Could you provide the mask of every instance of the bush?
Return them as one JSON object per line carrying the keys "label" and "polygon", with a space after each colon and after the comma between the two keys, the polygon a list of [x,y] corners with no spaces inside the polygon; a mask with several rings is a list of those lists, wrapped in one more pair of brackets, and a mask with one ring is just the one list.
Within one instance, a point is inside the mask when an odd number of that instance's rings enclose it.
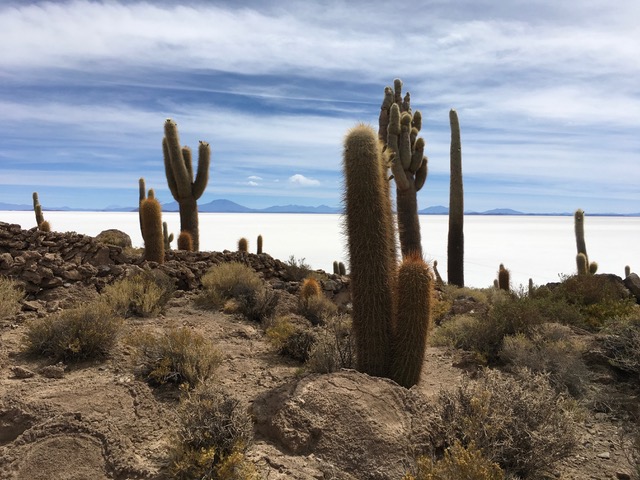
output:
{"label": "bush", "polygon": [[247,265],[236,262],[230,262],[217,265],[208,271],[201,279],[204,290],[204,294],[203,303],[207,304],[215,308],[219,308],[224,305],[225,301],[233,298],[238,299],[242,297],[254,295],[263,288],[263,281],[253,269]]}
{"label": "bush", "polygon": [[125,318],[133,316],[144,317],[154,316],[161,312],[174,293],[175,287],[170,277],[158,270],[145,271],[123,279],[105,287],[102,294],[105,302],[119,315]]}
{"label": "bush", "polygon": [[0,319],[8,318],[14,315],[20,311],[20,301],[24,297],[24,293],[21,287],[14,281],[4,277],[0,277]]}
{"label": "bush", "polygon": [[489,461],[498,463],[506,473],[527,478],[537,478],[555,463],[571,454],[577,442],[572,423],[563,409],[564,401],[550,386],[545,376],[524,372],[519,379],[486,369],[477,381],[465,380],[459,388],[441,393],[435,407],[437,419],[432,427],[436,438],[444,438],[446,447],[451,447],[458,441],[467,448],[473,441]]}
{"label": "bush", "polygon": [[278,303],[279,297],[276,291],[271,288],[262,285],[259,289],[241,296],[236,299],[236,310],[249,320],[257,322],[262,322],[272,317],[276,310]]}
{"label": "bush", "polygon": [[467,448],[463,447],[459,441],[455,441],[453,446],[446,450],[442,459],[437,462],[425,457],[418,458],[416,476],[410,475],[406,475],[403,480],[503,480],[505,477],[503,472],[497,464],[489,461],[485,457],[472,441]]}
{"label": "bush", "polygon": [[619,369],[634,375],[636,379],[640,378],[640,317],[625,321],[619,320],[611,323],[602,331],[602,335],[597,338],[602,348],[603,353],[611,365]]}
{"label": "bush", "polygon": [[219,390],[203,387],[187,393],[181,402],[178,412],[180,423],[177,446],[174,451],[171,472],[174,479],[210,479],[247,480],[259,478],[254,466],[246,460],[244,453],[252,440],[253,427],[251,419],[245,407],[236,399]]}
{"label": "bush", "polygon": [[302,322],[294,323],[290,317],[277,317],[271,326],[266,329],[266,334],[272,344],[277,349],[280,354],[302,362],[306,361],[309,357],[310,351],[316,340],[316,337],[309,327],[306,327]]}
{"label": "bush", "polygon": [[305,262],[305,258],[297,259],[292,254],[287,261],[285,269],[286,269],[287,277],[290,281],[294,281],[299,282],[308,276],[312,272],[310,266]]}
{"label": "bush", "polygon": [[73,309],[63,311],[57,314],[30,322],[27,326],[27,330],[24,342],[26,349],[29,353],[40,354],[51,357],[55,360],[81,360],[106,356],[115,344],[123,323],[121,318],[117,317],[109,306],[102,302],[94,301]]}
{"label": "bush", "polygon": [[351,319],[345,315],[336,315],[328,318],[325,324],[318,329],[317,339],[312,348],[307,362],[307,366],[310,371],[320,373],[330,373],[343,368],[355,368],[356,361],[355,354],[355,339],[352,332]]}
{"label": "bush", "polygon": [[462,314],[445,321],[438,327],[434,331],[430,338],[430,344],[434,346],[438,346],[459,348],[469,350],[473,349],[476,344],[474,337],[476,331],[480,329],[480,318],[469,314]]}
{"label": "bush", "polygon": [[567,391],[574,396],[579,396],[585,391],[585,383],[588,377],[588,370],[582,358],[583,346],[571,338],[572,334],[570,328],[559,324],[547,323],[533,329],[529,335],[519,334],[505,338],[500,354],[500,358],[512,365],[516,371],[525,368],[535,373],[548,373],[551,384],[559,391]]}
{"label": "bush", "polygon": [[166,331],[163,335],[157,336],[149,332],[141,332],[130,338],[129,343],[137,348],[137,358],[140,363],[138,373],[147,381],[154,385],[162,385],[168,383],[183,385],[192,388],[210,378],[221,362],[222,357],[218,350],[203,336],[185,327]]}
{"label": "bush", "polygon": [[323,324],[327,318],[337,313],[337,306],[321,292],[319,295],[304,297],[300,296],[298,300],[298,306],[297,313],[305,317],[314,325]]}

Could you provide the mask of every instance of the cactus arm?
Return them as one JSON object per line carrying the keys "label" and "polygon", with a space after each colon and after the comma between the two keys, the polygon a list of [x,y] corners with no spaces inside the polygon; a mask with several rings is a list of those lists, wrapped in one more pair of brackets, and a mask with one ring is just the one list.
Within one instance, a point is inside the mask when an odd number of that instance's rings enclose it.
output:
{"label": "cactus arm", "polygon": [[394,95],[393,91],[389,86],[385,87],[384,96],[379,117],[379,124],[378,137],[383,144],[386,144],[387,140],[387,136],[389,120],[389,113],[390,109],[393,104]]}
{"label": "cactus arm", "polygon": [[168,118],[165,123],[165,137],[167,141],[168,151],[169,168],[174,179],[179,199],[185,198],[191,196],[191,191],[192,179],[188,177],[188,173],[183,156],[177,126],[177,124]]}
{"label": "cactus arm", "polygon": [[199,155],[197,172],[195,180],[193,184],[192,192],[194,197],[197,199],[201,197],[207,185],[209,178],[210,156],[211,156],[210,145],[206,142],[201,141],[199,144]]}
{"label": "cactus arm", "polygon": [[420,167],[416,173],[414,183],[416,192],[420,190],[423,186],[426,180],[428,173],[428,159],[424,155],[422,163]]}
{"label": "cactus arm", "polygon": [[193,178],[193,173],[192,154],[191,149],[187,146],[183,146],[181,150],[186,170],[187,170],[187,176],[190,182]]}
{"label": "cactus arm", "polygon": [[424,152],[425,144],[424,139],[418,138],[415,142],[414,146],[414,150],[411,157],[411,161],[409,167],[409,171],[412,173],[416,173],[421,166],[424,160]]}
{"label": "cactus arm", "polygon": [[399,148],[400,160],[403,170],[409,170],[412,158],[410,133],[411,115],[405,112],[401,117],[401,131],[399,139]]}
{"label": "cactus arm", "polygon": [[163,138],[162,144],[163,150],[163,154],[165,170],[167,181],[170,191],[174,199],[178,200],[179,196],[176,182],[173,173],[171,165],[171,161],[169,151],[168,143],[166,138]]}

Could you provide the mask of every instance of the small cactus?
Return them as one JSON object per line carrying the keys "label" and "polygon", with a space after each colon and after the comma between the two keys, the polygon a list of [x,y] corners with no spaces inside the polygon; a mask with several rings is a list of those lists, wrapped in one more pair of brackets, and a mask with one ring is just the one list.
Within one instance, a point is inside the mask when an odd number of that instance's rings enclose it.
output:
{"label": "small cactus", "polygon": [[164,242],[162,229],[161,208],[160,204],[155,198],[151,197],[146,199],[141,203],[140,210],[142,219],[143,231],[145,236],[144,239],[145,259],[149,261],[153,261],[161,264],[164,263]]}
{"label": "small cactus", "polygon": [[339,275],[340,273],[339,267],[339,263],[338,261],[334,261],[333,264],[333,274],[335,275]]}
{"label": "small cactus", "polygon": [[589,265],[589,273],[593,275],[594,275],[597,273],[598,267],[598,263],[594,261],[592,261]]}
{"label": "small cactus", "polygon": [[182,231],[179,235],[177,241],[177,246],[179,250],[191,252],[193,251],[193,244],[191,234],[187,231]]}
{"label": "small cactus", "polygon": [[510,291],[510,271],[504,267],[504,265],[500,263],[498,274],[498,285],[499,289],[506,291]]}
{"label": "small cactus", "polygon": [[165,251],[169,251],[171,249],[170,245],[171,243],[174,239],[174,235],[173,233],[169,234],[168,231],[168,226],[166,222],[163,222],[163,238],[165,249]]}
{"label": "small cactus", "polygon": [[629,277],[631,273],[631,269],[629,265],[628,265],[626,266],[625,267],[625,278]]}
{"label": "small cactus", "polygon": [[50,232],[51,230],[50,224],[49,222],[45,220],[46,221],[41,222],[39,226],[38,227],[39,230],[43,232]]}
{"label": "small cactus", "polygon": [[339,262],[338,265],[339,274],[342,276],[346,276],[346,268],[344,263],[343,262]]}
{"label": "small cactus", "polygon": [[583,253],[579,253],[576,255],[576,259],[577,271],[578,275],[586,275],[588,272],[588,268],[586,255]]}
{"label": "small cactus", "polygon": [[442,278],[437,268],[438,264],[438,262],[439,261],[435,260],[433,262],[433,269],[435,276],[437,285],[440,286],[444,285],[443,279]]}
{"label": "small cactus", "polygon": [[307,277],[309,278],[305,278],[300,288],[299,294],[301,299],[305,301],[312,297],[317,297],[321,295],[322,291],[320,285],[316,279],[312,277]]}
{"label": "small cactus", "polygon": [[39,202],[38,192],[33,192],[32,196],[33,200],[33,204],[36,220],[36,225],[39,230],[50,231],[50,225],[47,221],[44,228],[42,226],[45,222],[44,217],[42,212],[42,208]]}
{"label": "small cactus", "polygon": [[263,239],[262,235],[258,235],[257,240],[257,254],[259,255],[263,253]]}
{"label": "small cactus", "polygon": [[533,279],[531,278],[529,278],[528,283],[528,295],[531,296],[534,292],[534,286]]}
{"label": "small cactus", "polygon": [[245,238],[243,237],[238,240],[238,252],[248,252],[248,240]]}

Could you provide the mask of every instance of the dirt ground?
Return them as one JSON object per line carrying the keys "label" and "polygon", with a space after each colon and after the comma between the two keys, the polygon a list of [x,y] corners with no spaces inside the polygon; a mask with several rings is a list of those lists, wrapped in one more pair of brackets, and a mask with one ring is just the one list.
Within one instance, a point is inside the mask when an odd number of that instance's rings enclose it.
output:
{"label": "dirt ground", "polygon": [[[50,365],[45,359],[28,357],[21,353],[21,339],[25,331],[25,321],[36,313],[23,314],[0,325],[0,478],[10,480],[166,478],[167,457],[177,430],[177,394],[167,389],[155,390],[134,377],[134,350],[122,339],[108,359],[64,366]],[[155,318],[127,320],[123,338],[134,335],[142,328],[161,330],[169,327],[187,326],[214,340],[224,355],[224,361],[216,373],[216,381],[250,405],[257,396],[301,375],[301,364],[278,355],[268,342],[260,326],[231,315],[197,309],[193,303],[192,294],[182,293],[179,297],[172,299],[165,313]],[[557,467],[552,478],[569,479],[623,479],[629,470],[618,432],[622,421],[615,414],[584,409],[578,421],[580,444],[575,454]],[[247,455],[257,466],[263,478],[274,479],[341,478],[327,473],[313,456],[290,455],[258,436]],[[416,389],[428,397],[459,384],[465,372],[464,357],[458,352],[432,347],[427,352],[423,378]]]}

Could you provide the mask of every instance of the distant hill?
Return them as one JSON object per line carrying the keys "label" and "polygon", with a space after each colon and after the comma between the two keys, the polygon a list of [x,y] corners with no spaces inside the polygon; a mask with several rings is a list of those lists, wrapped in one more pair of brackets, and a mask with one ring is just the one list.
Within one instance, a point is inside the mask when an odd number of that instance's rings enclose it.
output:
{"label": "distant hill", "polygon": [[482,212],[465,212],[465,214],[470,215],[525,215],[524,213],[512,209],[506,208],[497,208],[499,209],[494,209]]}
{"label": "distant hill", "polygon": [[441,206],[431,206],[418,211],[419,214],[426,215],[448,215],[449,210],[447,207]]}

